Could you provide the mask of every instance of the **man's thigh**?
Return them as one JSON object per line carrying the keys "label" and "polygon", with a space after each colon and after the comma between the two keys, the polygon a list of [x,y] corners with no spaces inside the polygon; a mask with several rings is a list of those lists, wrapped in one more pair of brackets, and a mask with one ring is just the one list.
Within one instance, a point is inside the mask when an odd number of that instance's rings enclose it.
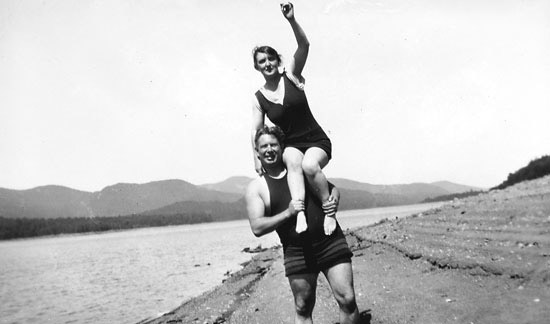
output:
{"label": "man's thigh", "polygon": [[324,274],[328,281],[330,285],[333,292],[337,298],[340,296],[348,298],[354,296],[355,292],[354,291],[353,281],[352,264],[348,262],[337,264],[325,270],[324,269]]}

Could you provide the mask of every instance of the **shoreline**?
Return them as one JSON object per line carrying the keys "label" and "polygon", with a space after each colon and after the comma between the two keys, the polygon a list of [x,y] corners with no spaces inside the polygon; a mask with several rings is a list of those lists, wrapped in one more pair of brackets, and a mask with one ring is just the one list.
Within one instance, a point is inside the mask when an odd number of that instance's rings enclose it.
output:
{"label": "shoreline", "polygon": [[[364,314],[363,323],[547,323],[550,313],[550,253],[550,176],[507,188],[455,201],[440,207],[404,218],[390,219],[368,226],[346,231],[346,237],[354,255],[352,259],[357,303],[360,311]],[[142,320],[138,324],[199,323],[219,324],[224,323],[289,323],[293,317],[293,301],[281,260],[282,250],[278,247],[255,254],[242,270],[230,275],[224,283],[160,317]],[[318,285],[314,316],[315,323],[335,324],[338,320],[338,309],[327,283],[321,274]]]}
{"label": "shoreline", "polygon": [[201,318],[205,319],[202,323],[206,322],[211,323],[223,323],[241,304],[243,300],[249,297],[256,283],[261,280],[268,271],[270,271],[274,263],[281,260],[282,254],[282,247],[280,245],[263,249],[259,252],[247,252],[253,254],[250,260],[241,264],[243,268],[233,273],[230,273],[219,285],[208,291],[207,291],[196,297],[191,298],[175,309],[160,316],[155,318],[148,318],[138,322],[135,324],[174,323],[188,323],[190,320],[194,322]]}
{"label": "shoreline", "polygon": [[[184,224],[163,225],[155,226],[149,226],[118,229],[110,229],[103,231],[73,232],[32,236],[10,238],[4,239],[0,239],[0,243],[5,242],[15,242],[29,240],[52,239],[58,238],[86,236],[109,234],[114,234],[122,232],[127,232],[159,228],[172,228],[182,226],[198,226],[214,224],[227,225],[233,223],[248,222],[248,218],[246,218],[219,221],[203,222]],[[420,202],[422,203],[377,207],[373,207],[361,209],[350,209],[339,211],[341,213],[355,213],[359,211],[374,211],[389,208],[407,208],[413,206],[420,206],[427,205],[425,206],[441,204],[445,202]]]}

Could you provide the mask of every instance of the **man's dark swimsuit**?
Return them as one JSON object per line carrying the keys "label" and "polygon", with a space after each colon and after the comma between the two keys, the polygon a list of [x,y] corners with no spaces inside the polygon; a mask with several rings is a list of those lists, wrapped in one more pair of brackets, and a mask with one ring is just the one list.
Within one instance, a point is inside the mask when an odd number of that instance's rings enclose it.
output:
{"label": "man's dark swimsuit", "polygon": [[303,152],[311,147],[318,147],[324,150],[330,159],[332,148],[331,141],[315,119],[310,110],[306,96],[303,90],[299,89],[288,77],[285,72],[283,74],[285,94],[284,95],[283,104],[274,103],[269,100],[258,90],[255,94],[262,110],[273,123],[281,128],[285,135],[285,146],[290,147],[295,147]]}
{"label": "man's dark swimsuit", "polygon": [[[338,264],[351,262],[352,255],[339,224],[331,236],[326,236],[324,232],[324,214],[321,203],[306,185],[305,205],[308,230],[298,235],[295,229],[296,225],[296,216],[290,219],[279,226],[276,230],[283,246],[285,271],[286,275],[309,273],[317,273]],[[287,209],[291,200],[286,174],[280,180],[264,175],[269,190],[271,209],[269,215],[273,216]]]}

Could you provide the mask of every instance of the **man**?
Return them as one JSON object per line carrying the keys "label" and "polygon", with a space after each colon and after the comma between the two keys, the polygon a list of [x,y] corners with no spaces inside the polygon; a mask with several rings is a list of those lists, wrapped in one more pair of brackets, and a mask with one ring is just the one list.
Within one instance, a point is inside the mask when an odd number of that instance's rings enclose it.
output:
{"label": "man", "polygon": [[[324,208],[314,193],[306,188],[306,201],[292,201],[286,177],[287,171],[282,161],[283,143],[284,136],[280,128],[264,126],[255,135],[255,149],[265,171],[264,175],[252,181],[247,189],[246,198],[248,216],[253,233],[258,237],[276,230],[283,246],[285,273],[288,278],[295,302],[295,323],[312,323],[312,313],[315,302],[318,273],[322,271],[329,283],[340,308],[340,323],[345,324],[357,324],[359,320],[359,313],[356,305],[351,262],[352,255],[340,226],[329,236],[325,235],[323,224],[325,213],[333,216],[336,211],[339,194],[335,187],[331,185],[331,200]],[[306,211],[308,230],[300,234],[295,232],[296,214],[300,211]]]}

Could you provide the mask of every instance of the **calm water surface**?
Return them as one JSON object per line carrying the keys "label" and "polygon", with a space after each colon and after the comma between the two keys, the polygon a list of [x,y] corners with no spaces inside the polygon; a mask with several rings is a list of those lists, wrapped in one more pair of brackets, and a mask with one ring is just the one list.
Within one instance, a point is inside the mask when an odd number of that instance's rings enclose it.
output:
{"label": "calm water surface", "polygon": [[[183,302],[208,290],[221,283],[227,271],[236,271],[241,268],[240,264],[250,259],[251,255],[240,251],[245,247],[255,247],[260,244],[265,248],[279,243],[277,236],[273,233],[260,238],[253,237],[247,220],[240,221],[142,229],[98,234],[72,235],[0,242],[0,323],[12,324],[19,323],[135,323],[145,318],[157,316],[178,306]],[[344,229],[371,224],[385,218],[402,217],[441,205],[436,203],[338,212],[339,225]]]}

